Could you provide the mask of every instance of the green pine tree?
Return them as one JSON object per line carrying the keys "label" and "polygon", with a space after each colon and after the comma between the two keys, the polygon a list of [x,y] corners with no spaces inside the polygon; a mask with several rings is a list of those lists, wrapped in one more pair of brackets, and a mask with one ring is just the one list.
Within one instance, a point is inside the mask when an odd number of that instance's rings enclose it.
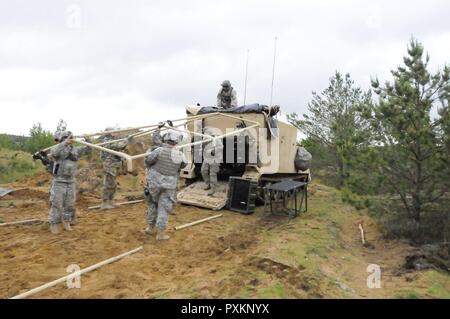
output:
{"label": "green pine tree", "polygon": [[0,148],[2,148],[11,149],[12,145],[11,141],[8,135],[6,134],[0,134]]}
{"label": "green pine tree", "polygon": [[25,147],[24,147],[27,152],[33,153],[48,147],[54,144],[53,134],[50,132],[43,129],[41,124],[38,123],[33,125],[33,126],[30,130],[30,137],[25,143]]}
{"label": "green pine tree", "polygon": [[402,60],[405,64],[392,71],[393,81],[380,85],[378,79],[372,80],[372,86],[379,99],[377,104],[364,110],[364,114],[371,123],[379,146],[383,148],[377,163],[379,172],[383,177],[388,192],[397,196],[387,196],[393,200],[385,201],[385,206],[391,215],[398,214],[397,219],[391,219],[391,229],[399,234],[408,236],[418,243],[430,237],[441,239],[445,230],[442,223],[442,218],[448,218],[449,211],[448,200],[448,187],[445,185],[449,178],[448,171],[448,155],[445,151],[443,140],[448,140],[448,131],[444,132],[445,116],[432,115],[439,106],[443,109],[442,114],[448,114],[448,103],[450,88],[450,69],[446,67],[432,75],[428,69],[429,56],[424,54],[424,46],[413,38],[408,45],[408,55]]}
{"label": "green pine tree", "polygon": [[353,159],[361,149],[367,146],[370,140],[369,124],[361,115],[359,111],[363,105],[370,105],[372,102],[371,92],[365,92],[360,88],[356,86],[348,73],[344,77],[337,71],[334,76],[330,79],[330,85],[320,95],[313,91],[313,97],[308,106],[309,114],[303,114],[303,118],[299,118],[295,112],[287,116],[289,122],[295,126],[301,131],[306,134],[308,138],[313,140],[327,149],[332,158],[337,171],[338,181],[338,187],[344,187],[351,174],[351,167]]}

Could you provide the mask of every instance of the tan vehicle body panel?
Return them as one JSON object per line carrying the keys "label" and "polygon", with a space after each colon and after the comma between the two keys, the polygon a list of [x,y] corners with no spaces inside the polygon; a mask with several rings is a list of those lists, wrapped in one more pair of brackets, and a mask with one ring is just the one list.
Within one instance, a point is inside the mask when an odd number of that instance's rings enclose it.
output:
{"label": "tan vehicle body panel", "polygon": [[[244,121],[247,127],[258,123],[258,126],[246,132],[257,140],[257,146],[260,151],[260,165],[257,166],[261,174],[297,174],[294,162],[297,149],[297,130],[294,126],[278,120],[278,133],[279,138],[272,137],[269,131],[269,127],[267,123],[267,118],[265,114],[249,113],[244,114],[228,114],[234,118],[222,116],[214,116],[193,122],[188,123],[187,129],[194,132],[201,133],[201,128],[197,126],[204,124],[203,127],[217,128],[223,134],[236,130],[236,126]],[[192,163],[193,159],[192,148],[186,150],[188,161]],[[266,147],[259,141],[264,138],[267,143],[267,150],[261,150]],[[196,178],[188,174],[182,174],[182,177],[191,178]],[[272,152],[278,152],[279,155],[272,158]],[[265,139],[263,133],[258,130],[263,129],[265,133]],[[193,166],[189,166],[185,169],[191,169]]]}
{"label": "tan vehicle body panel", "polygon": [[[267,120],[267,115],[262,113],[255,113],[235,114],[221,113],[220,115],[212,114],[206,118],[188,123],[186,129],[200,135],[205,127],[217,129],[216,136],[228,133],[242,128],[237,125],[244,123],[247,128],[255,126],[249,130],[241,133],[252,136],[256,143],[260,160],[257,165],[247,165],[246,170],[242,177],[259,181],[263,178],[272,181],[285,177],[296,177],[300,174],[307,174],[309,179],[309,172],[298,172],[295,167],[295,158],[297,150],[297,130],[294,126],[278,120],[278,134],[272,135]],[[207,191],[203,190],[203,181],[198,181],[189,185],[180,191],[177,196],[178,202],[189,205],[193,205],[214,210],[219,210],[226,206],[228,195],[228,181],[220,181],[218,185],[218,191],[212,196],[207,196]],[[181,172],[180,177],[189,180],[196,179],[193,152],[194,147],[189,147],[184,149],[187,158],[189,163]],[[201,136],[197,138],[201,141]],[[263,140],[268,143],[262,143]],[[194,142],[193,138],[190,142]]]}

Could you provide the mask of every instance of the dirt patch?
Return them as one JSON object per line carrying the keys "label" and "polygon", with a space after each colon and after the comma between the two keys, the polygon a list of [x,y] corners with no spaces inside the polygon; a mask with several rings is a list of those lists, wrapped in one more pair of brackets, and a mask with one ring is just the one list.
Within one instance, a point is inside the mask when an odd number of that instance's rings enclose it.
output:
{"label": "dirt patch", "polygon": [[[58,236],[50,235],[47,224],[14,226],[0,229],[0,297],[4,298],[12,296],[67,274],[66,269],[69,264],[76,264],[83,268],[144,244],[144,251],[82,277],[82,289],[68,290],[61,284],[35,296],[43,298],[99,298],[154,298],[169,294],[174,297],[189,295],[208,298],[222,296],[223,288],[219,284],[231,267],[235,267],[243,262],[257,245],[255,233],[251,232],[252,223],[247,219],[245,223],[241,223],[245,216],[226,211],[223,218],[175,232],[172,227],[212,215],[211,211],[185,206],[177,206],[175,215],[170,217],[170,228],[169,233],[172,237],[168,242],[159,243],[144,233],[146,204],[139,204],[121,207],[107,212],[86,210],[86,206],[98,203],[96,198],[86,196],[82,194],[78,199],[78,222],[73,232],[65,232]],[[7,215],[10,220],[19,219],[19,216],[29,215],[30,209],[11,208]],[[18,194],[31,199],[45,198],[41,191],[27,189]],[[40,218],[46,219],[45,205],[40,205]],[[228,288],[236,290],[236,286]]]}
{"label": "dirt patch", "polygon": [[302,267],[294,267],[266,258],[255,258],[250,264],[258,269],[263,271],[269,275],[275,276],[276,278],[280,279],[293,286],[299,289],[307,291],[310,289],[310,284],[308,280],[304,280],[304,276],[301,274],[305,272],[305,269]]}
{"label": "dirt patch", "polygon": [[27,200],[33,199],[36,200],[48,200],[49,198],[49,194],[48,190],[44,189],[30,188],[23,188],[21,189],[17,189],[13,192],[3,198],[5,200],[14,200],[18,199]]}

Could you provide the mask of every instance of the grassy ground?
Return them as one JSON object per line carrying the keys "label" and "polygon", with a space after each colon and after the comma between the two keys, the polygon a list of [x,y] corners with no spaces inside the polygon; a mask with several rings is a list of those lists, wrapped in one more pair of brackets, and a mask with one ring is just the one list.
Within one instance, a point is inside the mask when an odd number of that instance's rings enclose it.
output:
{"label": "grassy ground", "polygon": [[30,154],[25,152],[6,149],[0,149],[0,184],[4,184],[14,182],[22,179],[28,177],[32,176],[41,171],[43,171],[43,167],[40,162],[33,162]]}
{"label": "grassy ground", "polygon": [[[382,238],[375,222],[363,212],[358,212],[340,201],[340,195],[337,190],[318,184],[312,184],[308,213],[296,219],[279,226],[261,232],[257,255],[260,262],[258,271],[244,275],[239,280],[259,283],[254,287],[245,284],[237,295],[242,297],[273,298],[322,298],[450,298],[450,274],[432,270],[421,272],[407,272],[403,270],[404,257],[410,248],[407,243],[396,241],[386,241]],[[367,287],[367,267],[370,263],[380,265],[382,272],[380,289],[371,289]],[[360,222],[365,228],[368,246],[362,245],[358,228]]]}

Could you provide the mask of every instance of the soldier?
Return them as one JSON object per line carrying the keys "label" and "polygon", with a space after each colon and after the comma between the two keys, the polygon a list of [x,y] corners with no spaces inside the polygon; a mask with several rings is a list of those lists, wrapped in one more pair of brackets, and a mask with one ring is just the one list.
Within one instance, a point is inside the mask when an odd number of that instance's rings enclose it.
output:
{"label": "soldier", "polygon": [[[48,148],[48,149],[35,152],[32,156],[33,160],[33,161],[40,160],[41,162],[45,167],[46,171],[52,174],[54,164],[52,160],[48,157],[50,152],[50,148]],[[56,130],[56,132],[53,137],[55,144],[59,143],[60,133],[66,129],[66,123],[62,120],[61,119]]]}
{"label": "soldier", "polygon": [[236,93],[235,89],[231,86],[231,84],[229,80],[224,80],[221,85],[222,87],[219,92],[217,96],[217,105],[219,108],[223,108],[225,109],[238,106],[237,105],[237,100]]}
{"label": "soldier", "polygon": [[147,186],[145,191],[147,200],[149,205],[147,219],[148,226],[146,230],[146,234],[152,234],[156,224],[157,232],[156,240],[163,240],[170,239],[165,232],[168,221],[168,216],[173,209],[176,199],[176,193],[179,171],[186,166],[187,160],[182,152],[174,147],[179,142],[181,135],[174,131],[168,131],[162,137],[163,146],[157,148],[149,153],[145,160],[145,165],[147,169]]}
{"label": "soldier", "polygon": [[158,126],[152,135],[152,150],[153,150],[163,145],[162,139],[160,131],[165,125],[165,122],[160,122],[158,125]]}
{"label": "soldier", "polygon": [[77,167],[77,162],[81,156],[90,153],[91,149],[88,147],[73,147],[74,141],[70,132],[65,131],[55,133],[55,138],[60,143],[53,147],[50,152],[49,157],[54,163],[52,173],[53,177],[50,196],[51,208],[49,214],[50,229],[53,234],[57,234],[61,232],[60,224],[62,219],[64,229],[68,231],[72,230],[71,225],[75,217],[75,208],[76,186],[75,179]]}
{"label": "soldier", "polygon": [[[215,193],[218,180],[217,175],[220,169],[220,164],[223,158],[223,144],[221,139],[215,139],[212,141],[204,144],[203,158],[203,162],[201,168],[201,172],[204,183],[205,183],[204,190],[209,190],[207,194],[211,196]],[[213,131],[209,129],[205,129],[205,134],[209,135],[212,137],[218,136]]]}
{"label": "soldier", "polygon": [[[151,141],[151,147],[147,152],[153,151],[159,147],[163,146],[163,144],[161,134],[161,127],[162,129],[165,125],[165,122],[160,122],[158,125],[158,126],[152,134]],[[148,170],[146,166],[145,169],[145,174],[147,177],[148,171],[147,173]]]}
{"label": "soldier", "polygon": [[[101,153],[101,159],[103,163],[103,168],[104,174],[102,196],[102,202],[101,209],[106,210],[115,208],[113,201],[117,186],[116,179],[122,162],[122,158],[116,155],[103,151]],[[132,137],[128,137],[125,141],[120,141],[104,145],[106,148],[117,151],[123,151],[128,145],[132,141]],[[104,142],[111,141],[114,139],[114,135],[110,133],[104,136]],[[114,128],[108,128],[104,131],[112,131]]]}

